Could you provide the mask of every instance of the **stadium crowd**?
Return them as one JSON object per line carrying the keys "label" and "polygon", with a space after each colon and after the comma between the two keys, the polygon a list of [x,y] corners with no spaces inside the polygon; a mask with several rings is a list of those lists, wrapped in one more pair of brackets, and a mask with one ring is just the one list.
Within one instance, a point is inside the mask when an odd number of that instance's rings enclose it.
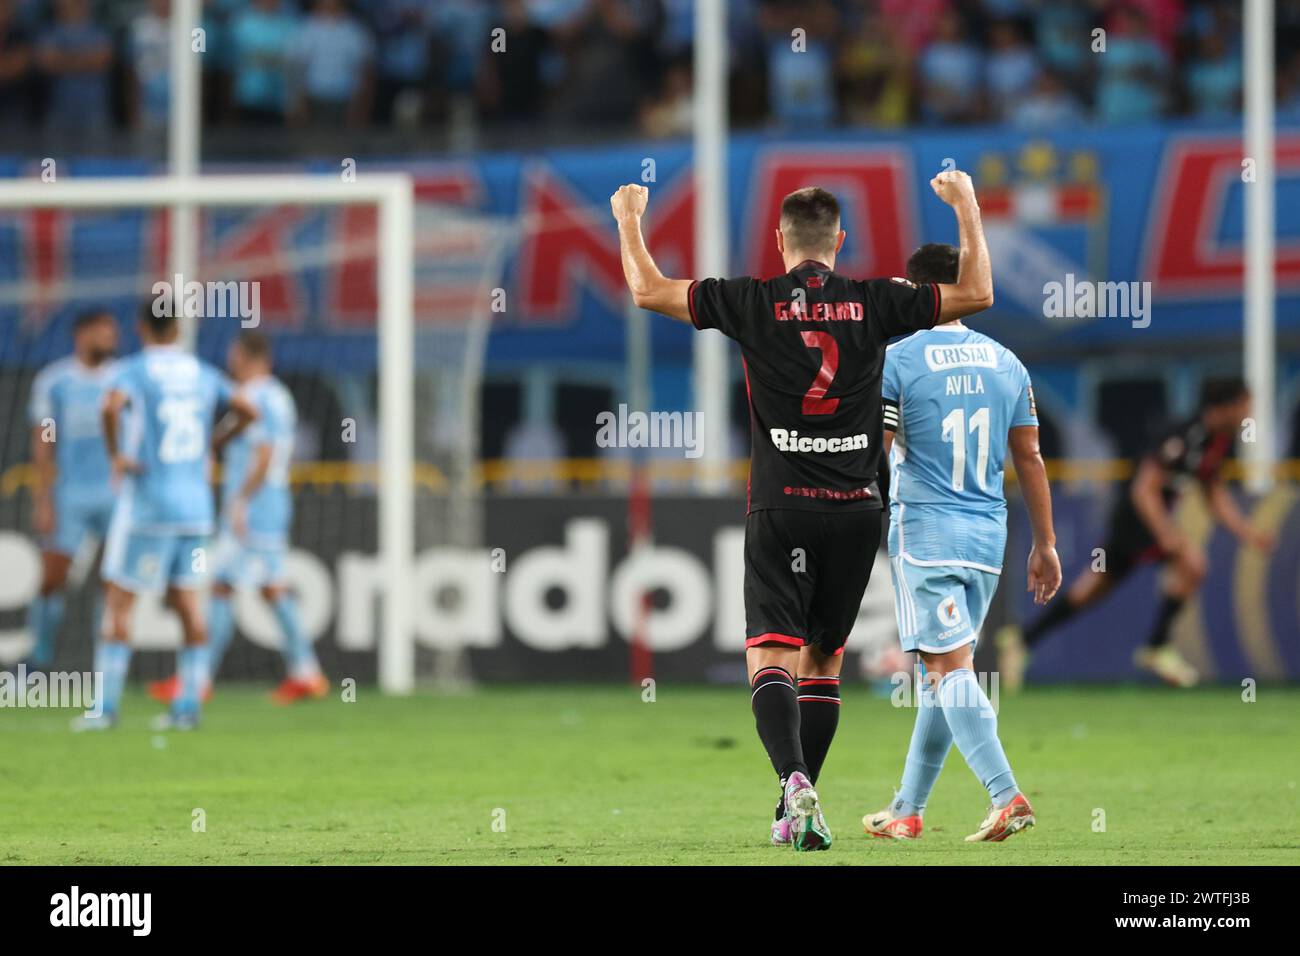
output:
{"label": "stadium crowd", "polygon": [[[729,0],[733,114],[738,126],[796,126],[1003,123],[1038,129],[1088,122],[1122,124],[1169,116],[1224,117],[1238,112],[1241,96],[1240,2],[1227,0]],[[479,127],[639,128],[648,135],[677,135],[689,129],[694,0],[205,0],[203,41],[206,120],[211,125],[436,128],[453,122]],[[168,111],[167,0],[0,0],[0,127],[26,126],[87,136],[101,130],[161,128]],[[1277,10],[1279,113],[1300,117],[1300,0],[1280,0]],[[491,33],[504,27],[505,51],[492,49]]]}

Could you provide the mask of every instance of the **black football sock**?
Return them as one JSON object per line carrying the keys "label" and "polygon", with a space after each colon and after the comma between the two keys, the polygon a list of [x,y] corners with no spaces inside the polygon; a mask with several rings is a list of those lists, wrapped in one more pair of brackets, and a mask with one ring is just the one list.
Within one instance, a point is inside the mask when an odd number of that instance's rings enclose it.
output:
{"label": "black football sock", "polygon": [[783,782],[794,772],[808,773],[800,741],[800,713],[793,677],[783,668],[772,665],[758,669],[753,681],[751,703],[759,736],[779,777]]}
{"label": "black football sock", "polygon": [[1070,602],[1068,596],[1063,596],[1060,600],[1053,603],[1023,632],[1023,639],[1026,647],[1032,647],[1044,638],[1048,633],[1073,616],[1077,612],[1077,608]]}
{"label": "black football sock", "polygon": [[1171,623],[1186,602],[1185,598],[1164,594],[1158,610],[1156,620],[1146,645],[1153,649],[1162,647],[1169,641]]}
{"label": "black football sock", "polygon": [[798,699],[800,715],[800,731],[802,748],[812,783],[816,783],[837,728],[841,706],[840,695],[840,680],[838,676],[798,678]]}

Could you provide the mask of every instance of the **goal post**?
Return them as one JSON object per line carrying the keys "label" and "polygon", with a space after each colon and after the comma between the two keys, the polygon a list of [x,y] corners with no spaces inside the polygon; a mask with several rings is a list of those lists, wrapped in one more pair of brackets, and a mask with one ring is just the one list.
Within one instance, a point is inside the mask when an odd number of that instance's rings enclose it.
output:
{"label": "goal post", "polygon": [[411,177],[403,173],[375,173],[344,181],[334,176],[279,174],[88,178],[48,182],[26,179],[0,180],[0,210],[63,209],[254,207],[372,205],[378,209],[378,352],[379,356],[378,545],[383,598],[377,647],[379,686],[389,694],[410,694],[415,684],[414,570],[415,552],[414,356],[413,273],[414,188]]}

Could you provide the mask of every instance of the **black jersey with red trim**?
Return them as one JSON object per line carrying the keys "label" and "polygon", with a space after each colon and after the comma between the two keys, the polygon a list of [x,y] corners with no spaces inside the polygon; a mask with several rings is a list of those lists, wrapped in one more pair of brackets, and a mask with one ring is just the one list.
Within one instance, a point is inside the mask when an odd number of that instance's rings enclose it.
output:
{"label": "black jersey with red trim", "polygon": [[[1156,461],[1165,472],[1161,492],[1166,508],[1172,508],[1185,488],[1193,483],[1205,486],[1218,480],[1223,463],[1232,455],[1234,448],[1234,435],[1230,432],[1216,432],[1207,428],[1198,416],[1165,429],[1143,458]],[[1132,501],[1130,480],[1129,486],[1119,498],[1117,520],[1137,519],[1137,513]]]}
{"label": "black jersey with red trim", "polygon": [[865,510],[881,508],[877,477],[881,446],[881,382],[886,343],[893,337],[934,326],[939,314],[941,296],[935,284],[916,285],[902,278],[859,281],[837,274],[821,263],[806,261],[784,275],[765,280],[751,278],[707,279],[693,282],[687,291],[691,321],[699,329],[718,329],[740,344],[744,361],[751,422],[752,446],[748,511],[791,509],[818,511]]}

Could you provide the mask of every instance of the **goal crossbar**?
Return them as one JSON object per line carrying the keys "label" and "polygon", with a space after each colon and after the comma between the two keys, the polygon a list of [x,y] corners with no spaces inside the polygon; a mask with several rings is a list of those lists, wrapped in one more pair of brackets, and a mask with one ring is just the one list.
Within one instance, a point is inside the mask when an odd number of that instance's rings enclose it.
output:
{"label": "goal crossbar", "polygon": [[361,174],[349,182],[332,175],[252,174],[88,178],[49,182],[32,179],[0,180],[0,210],[156,207],[244,207],[290,205],[375,205],[378,209],[378,325],[380,370],[379,405],[379,547],[384,596],[378,651],[378,674],[381,690],[396,694],[410,693],[414,685],[414,430],[413,267],[414,191],[411,176],[400,173]]}

